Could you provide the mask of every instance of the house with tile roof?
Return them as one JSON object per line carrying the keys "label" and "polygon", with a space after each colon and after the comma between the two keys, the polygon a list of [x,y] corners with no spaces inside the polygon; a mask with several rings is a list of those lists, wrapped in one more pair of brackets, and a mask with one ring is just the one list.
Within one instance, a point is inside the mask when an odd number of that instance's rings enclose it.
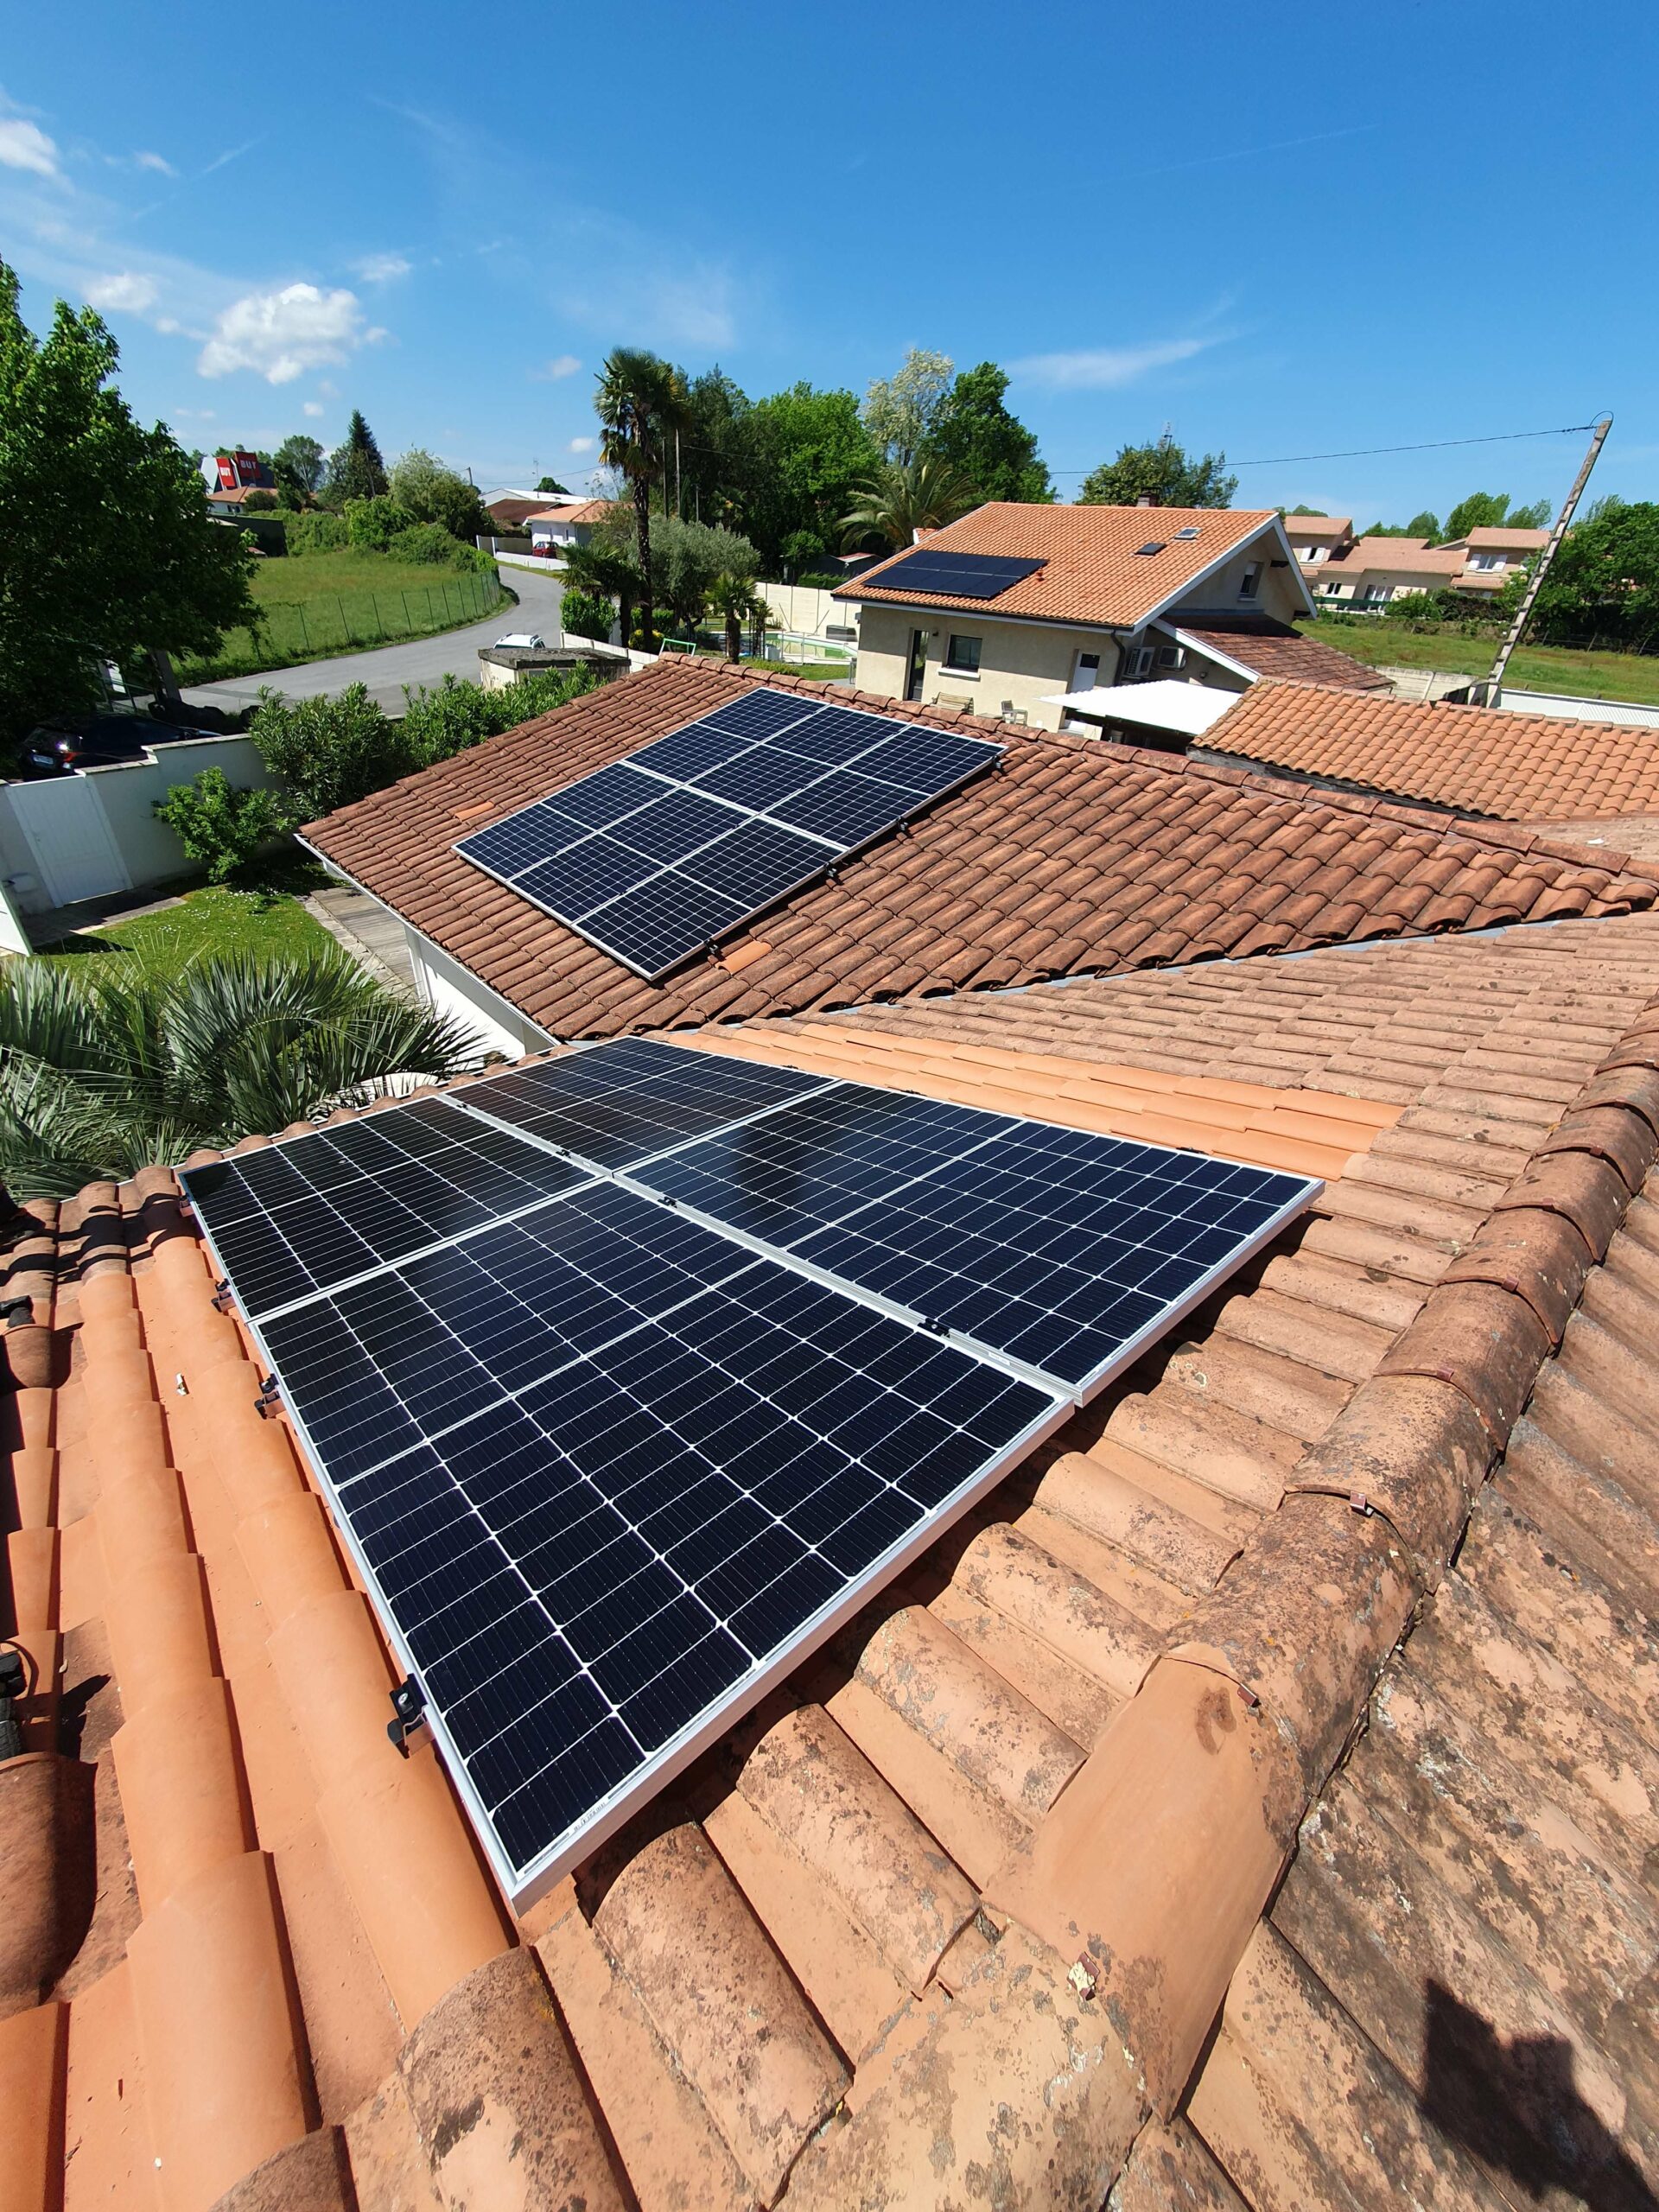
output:
{"label": "house with tile roof", "polygon": [[[22,1754],[0,1760],[0,2196],[22,2212],[112,2203],[183,2212],[474,2212],[1115,2207],[1117,2212],[1392,2212],[1392,2207],[1643,2206],[1659,2191],[1659,880],[1388,806],[1267,794],[1248,773],[1120,761],[1121,801],[1078,784],[1090,886],[1014,827],[1061,773],[1096,773],[1101,748],[1030,740],[994,823],[956,825],[944,881],[925,863],[836,942],[834,913],[657,1001],[618,996],[599,1017],[729,1055],[1321,1176],[1315,1207],[1065,1427],[575,1872],[521,1916],[497,1890],[429,1737],[392,1745],[390,1646],[308,1458],[167,1168],[16,1211],[0,1227],[0,1494],[7,1511],[1,1638],[22,1667]],[[1013,894],[982,934],[950,895],[970,869]],[[421,779],[429,812],[479,804],[454,761]],[[1155,850],[1146,874],[1114,873],[1137,830]],[[432,864],[404,832],[406,896]],[[658,709],[657,674],[617,691]]]}
{"label": "house with tile roof", "polygon": [[[1590,911],[1618,911],[1644,893],[1609,855],[1491,835],[1484,829],[1143,749],[949,714],[794,678],[683,658],[662,661],[308,826],[302,836],[325,862],[403,922],[418,985],[433,1005],[461,1016],[486,1046],[512,1055],[562,1042],[808,1012],[1341,941]],[[1003,748],[999,765],[657,979],[648,982],[467,860],[456,842],[759,687],[873,710],[895,721],[991,739]]]}
{"label": "house with tile roof", "polygon": [[1431,806],[1612,851],[1659,856],[1659,731],[1642,722],[1610,721],[1366,695],[1299,683],[1273,683],[1249,692],[1204,732],[1204,757],[1272,771],[1311,785]]}
{"label": "house with tile roof", "polygon": [[1371,687],[1382,679],[1331,648],[1299,639],[1291,624],[1314,608],[1275,512],[990,503],[925,538],[926,554],[1010,563],[1020,572],[988,596],[918,588],[906,575],[918,549],[904,549],[839,588],[834,597],[857,609],[859,688],[892,700],[938,704],[1049,729],[1062,728],[1088,692],[1126,683],[1179,678],[1237,690],[1296,658],[1315,680]]}
{"label": "house with tile roof", "polygon": [[530,535],[532,550],[550,553],[569,543],[585,545],[590,541],[594,527],[609,513],[612,502],[591,499],[558,503],[527,515],[524,524]]}

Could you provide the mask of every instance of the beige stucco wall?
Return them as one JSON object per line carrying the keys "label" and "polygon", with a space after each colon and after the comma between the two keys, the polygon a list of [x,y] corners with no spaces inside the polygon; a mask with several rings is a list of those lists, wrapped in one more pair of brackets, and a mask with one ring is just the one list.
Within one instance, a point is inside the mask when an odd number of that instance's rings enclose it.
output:
{"label": "beige stucco wall", "polygon": [[[1284,568],[1274,568],[1273,560],[1287,558],[1270,538],[1255,540],[1185,594],[1166,619],[1194,618],[1198,612],[1218,613],[1260,613],[1282,621],[1290,621],[1305,613],[1297,568],[1288,561]],[[1258,561],[1262,566],[1258,593],[1252,599],[1241,599],[1238,591],[1247,567]]]}
{"label": "beige stucco wall", "polygon": [[[1061,714],[1046,697],[1068,689],[1078,651],[1100,654],[1100,683],[1110,683],[1117,664],[1117,643],[1109,632],[1054,625],[1024,625],[957,613],[926,613],[868,603],[861,610],[856,681],[860,688],[892,698],[903,697],[912,627],[929,629],[927,670],[922,696],[925,703],[970,702],[975,711],[995,718],[1023,709],[1030,726],[1058,730]],[[946,671],[943,657],[952,633],[981,638],[981,669],[976,677]]]}

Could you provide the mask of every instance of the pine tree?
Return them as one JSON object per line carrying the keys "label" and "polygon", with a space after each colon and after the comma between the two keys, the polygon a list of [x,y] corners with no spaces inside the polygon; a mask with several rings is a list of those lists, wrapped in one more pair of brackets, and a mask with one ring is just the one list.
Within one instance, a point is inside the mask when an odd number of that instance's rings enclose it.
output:
{"label": "pine tree", "polygon": [[387,474],[378,445],[361,411],[354,409],[350,418],[346,439],[329,459],[325,493],[327,504],[338,509],[349,500],[371,499],[384,494],[388,489]]}

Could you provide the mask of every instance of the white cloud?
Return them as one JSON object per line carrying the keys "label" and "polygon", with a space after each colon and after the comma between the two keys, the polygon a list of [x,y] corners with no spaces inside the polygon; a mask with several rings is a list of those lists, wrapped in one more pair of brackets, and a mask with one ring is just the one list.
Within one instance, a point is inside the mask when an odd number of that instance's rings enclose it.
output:
{"label": "white cloud", "polygon": [[159,287],[154,277],[129,271],[90,279],[84,287],[86,302],[97,310],[142,314],[154,305],[159,295]]}
{"label": "white cloud", "polygon": [[213,334],[198,358],[199,372],[208,378],[248,369],[274,385],[290,382],[322,362],[339,362],[368,340],[386,334],[363,330],[361,305],[351,291],[340,288],[326,292],[302,282],[275,291],[247,294],[219,315]]}
{"label": "white cloud", "polygon": [[52,178],[60,175],[58,152],[55,143],[33,122],[16,118],[0,118],[0,165]]}
{"label": "white cloud", "polygon": [[313,418],[321,418],[326,411],[321,402],[304,402],[302,411],[306,416]]}
{"label": "white cloud", "polygon": [[360,278],[366,283],[378,283],[392,280],[409,274],[411,265],[409,261],[398,254],[388,252],[368,256],[353,264]]}
{"label": "white cloud", "polygon": [[153,171],[170,178],[177,177],[178,172],[175,166],[159,154],[150,150],[141,150],[133,156],[136,166],[143,169]]}
{"label": "white cloud", "polygon": [[577,357],[566,353],[550,359],[540,368],[531,370],[529,373],[533,380],[553,381],[563,379],[578,372],[582,365]]}
{"label": "white cloud", "polygon": [[1015,379],[1052,391],[1108,390],[1126,386],[1154,370],[1186,361],[1218,341],[1213,337],[1148,342],[1137,346],[1043,353],[1009,362],[1009,374]]}
{"label": "white cloud", "polygon": [[569,445],[569,451],[575,454],[586,454],[594,451],[596,442],[593,436],[580,436],[570,439]]}

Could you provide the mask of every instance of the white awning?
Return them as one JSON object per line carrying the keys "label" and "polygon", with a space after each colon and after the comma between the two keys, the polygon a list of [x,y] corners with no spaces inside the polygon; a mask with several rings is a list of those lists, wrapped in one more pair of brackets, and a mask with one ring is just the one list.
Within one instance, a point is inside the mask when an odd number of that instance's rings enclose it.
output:
{"label": "white awning", "polygon": [[1205,734],[1236,702],[1241,695],[1201,684],[1171,679],[1126,685],[1101,687],[1047,696],[1043,703],[1058,705],[1071,715],[1101,721],[1135,724],[1197,736]]}

